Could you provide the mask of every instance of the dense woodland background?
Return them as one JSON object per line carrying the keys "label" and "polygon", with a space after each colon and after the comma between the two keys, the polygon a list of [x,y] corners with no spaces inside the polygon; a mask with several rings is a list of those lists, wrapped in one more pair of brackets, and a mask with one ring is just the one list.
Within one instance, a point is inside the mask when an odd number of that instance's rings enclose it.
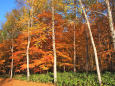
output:
{"label": "dense woodland background", "polygon": [[[7,21],[2,25],[2,30],[0,30],[0,74],[10,74],[12,78],[12,74],[23,73],[30,72],[30,74],[41,73],[54,72],[54,46],[52,46],[55,40],[55,43],[57,63],[56,68],[57,66],[57,71],[64,72],[62,71],[70,72],[68,71],[81,72],[87,72],[96,71],[96,67],[94,50],[91,41],[86,19],[83,9],[84,9],[87,15],[88,19],[90,23],[91,30],[96,48],[97,52],[100,72],[107,71],[115,71],[115,55],[114,40],[112,37],[115,33],[115,27],[114,30],[114,34],[112,35],[111,34],[110,23],[109,19],[110,19],[108,10],[108,6],[106,2],[109,1],[110,5],[113,23],[114,28],[115,26],[115,1],[113,0],[82,0],[83,10],[80,4],[79,0],[24,0],[16,0],[16,3],[19,9],[15,9],[11,12],[6,14]],[[53,19],[53,7],[55,13]],[[53,28],[56,34],[52,35],[53,33]],[[52,43],[53,37],[55,35],[55,39]],[[54,18],[54,23],[53,21]],[[29,77],[29,73],[28,74]]]}

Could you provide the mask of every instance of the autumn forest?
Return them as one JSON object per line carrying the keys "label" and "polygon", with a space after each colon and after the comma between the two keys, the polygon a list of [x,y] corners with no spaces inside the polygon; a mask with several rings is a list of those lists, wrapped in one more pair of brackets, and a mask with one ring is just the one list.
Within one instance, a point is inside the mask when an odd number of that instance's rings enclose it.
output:
{"label": "autumn forest", "polygon": [[[32,81],[31,76],[35,74],[41,75],[42,74],[51,74],[52,80],[47,82],[59,86],[115,86],[115,1],[113,0],[16,0],[17,8],[6,14],[6,22],[2,25],[2,29],[0,31],[0,75],[8,75],[8,78],[12,79],[17,75],[22,75],[26,76],[26,81]],[[77,80],[72,80],[77,83],[73,84],[62,82],[62,84],[57,83],[59,82],[58,73],[63,73],[67,76],[71,72],[73,78],[77,73],[76,78],[77,79],[79,75],[78,73],[83,74],[89,75],[93,73],[95,74],[96,80],[97,85],[91,84],[80,84]],[[103,83],[104,81],[103,77],[105,72],[113,74],[107,77],[112,77],[109,84]]]}

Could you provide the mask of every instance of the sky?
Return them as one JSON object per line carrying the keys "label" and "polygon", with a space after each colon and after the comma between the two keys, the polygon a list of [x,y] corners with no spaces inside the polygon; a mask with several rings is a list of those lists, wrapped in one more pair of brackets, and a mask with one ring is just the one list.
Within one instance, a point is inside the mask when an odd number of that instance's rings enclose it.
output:
{"label": "sky", "polygon": [[0,5],[0,30],[1,28],[1,23],[4,23],[6,20],[5,16],[7,12],[11,12],[11,10],[16,8],[16,4],[15,0],[1,0]]}

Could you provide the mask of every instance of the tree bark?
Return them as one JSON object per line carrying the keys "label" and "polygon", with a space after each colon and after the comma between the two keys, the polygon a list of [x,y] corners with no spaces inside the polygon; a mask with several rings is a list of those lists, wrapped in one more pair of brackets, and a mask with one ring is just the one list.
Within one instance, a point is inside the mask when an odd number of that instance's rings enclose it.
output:
{"label": "tree bark", "polygon": [[109,20],[110,29],[112,38],[114,50],[115,52],[115,30],[113,25],[112,12],[111,12],[109,0],[105,0],[105,1],[107,5],[108,12]]}
{"label": "tree bark", "polygon": [[86,72],[88,72],[88,64],[89,56],[88,49],[89,51],[88,46],[88,34],[87,27],[85,31],[86,35]]}
{"label": "tree bark", "polygon": [[13,59],[14,61],[13,56],[14,49],[13,44],[13,37],[14,39],[13,34],[14,36],[13,27],[12,29],[12,33],[11,37],[12,35],[11,39],[12,37],[11,41],[12,45],[11,48],[12,58],[11,65],[10,78],[11,80],[13,77],[13,66],[14,62]]}
{"label": "tree bark", "polygon": [[54,60],[54,84],[57,85],[57,64],[56,53],[55,40],[55,28],[54,24],[55,26],[54,22],[55,18],[54,17],[54,1],[52,0],[52,40],[53,48]]}
{"label": "tree bark", "polygon": [[75,17],[74,26],[74,43],[73,41],[74,47],[74,72],[76,72],[76,29],[75,31],[76,25],[75,27],[76,21],[75,23],[76,19],[76,0],[74,0],[74,13]]}
{"label": "tree bark", "polygon": [[12,58],[11,65],[10,77],[11,80],[13,77],[13,45],[11,49],[12,54]]}
{"label": "tree bark", "polygon": [[[106,1],[108,11],[109,21],[110,28],[112,39],[114,50],[115,52],[115,31],[113,23],[112,14],[112,12],[110,6],[109,0],[105,0],[105,3]],[[111,57],[110,67],[111,65],[110,69],[111,67],[111,72],[112,70],[112,59]],[[113,57],[114,57],[114,56],[113,55]]]}
{"label": "tree bark", "polygon": [[29,82],[30,78],[30,74],[29,63],[29,51],[31,40],[30,32],[29,28],[33,26],[33,4],[34,0],[32,0],[32,8],[30,10],[30,19],[28,21],[28,41],[26,54],[27,60],[27,79]]}
{"label": "tree bark", "polygon": [[74,25],[74,72],[76,72],[76,38],[75,27],[75,23]]}
{"label": "tree bark", "polygon": [[30,25],[30,21],[28,21],[28,41],[26,53],[27,63],[27,80],[29,81],[30,74],[29,65],[29,53],[30,41],[30,39],[29,29]]}
{"label": "tree bark", "polygon": [[93,37],[91,30],[90,23],[88,19],[87,15],[85,11],[82,3],[81,0],[79,0],[81,7],[85,16],[85,20],[86,19],[89,32],[90,38],[91,38],[91,42],[93,47],[95,58],[96,65],[98,77],[99,82],[100,86],[101,86],[101,76],[99,66],[97,52],[96,48]]}
{"label": "tree bark", "polygon": [[[101,52],[101,45],[102,47],[101,40],[101,31],[99,26],[97,26],[98,32],[99,45],[99,49],[100,51],[98,52]],[[101,63],[102,65],[101,60],[101,56],[99,56],[100,69],[100,73],[102,69],[103,69]]]}

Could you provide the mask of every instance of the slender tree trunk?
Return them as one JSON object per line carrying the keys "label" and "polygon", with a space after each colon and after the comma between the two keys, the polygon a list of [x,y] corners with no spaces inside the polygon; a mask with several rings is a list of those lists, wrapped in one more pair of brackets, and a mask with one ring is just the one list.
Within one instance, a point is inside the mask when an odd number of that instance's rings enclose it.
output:
{"label": "slender tree trunk", "polygon": [[54,59],[54,84],[57,85],[57,64],[56,57],[56,53],[55,40],[55,29],[54,24],[55,26],[54,22],[55,18],[54,17],[54,1],[52,0],[52,39],[53,47]]}
{"label": "slender tree trunk", "polygon": [[64,70],[65,73],[65,64],[63,68]]}
{"label": "slender tree trunk", "polygon": [[90,34],[91,41],[94,51],[95,59],[97,71],[99,83],[100,85],[101,86],[101,76],[99,66],[97,52],[96,47],[94,41],[91,30],[90,25],[90,23],[88,19],[87,15],[85,11],[82,3],[81,0],[79,0],[81,6],[84,14],[85,15],[85,19],[86,19],[89,31],[89,36]]}
{"label": "slender tree trunk", "polygon": [[113,25],[112,12],[111,12],[109,0],[105,0],[105,1],[107,5],[108,12],[109,20],[110,29],[113,42],[113,45],[115,51],[115,30]]}
{"label": "slender tree trunk", "polygon": [[27,80],[29,81],[30,74],[29,65],[29,53],[30,41],[30,39],[29,29],[30,25],[30,19],[28,22],[28,41],[26,53],[27,63]]}
{"label": "slender tree trunk", "polygon": [[[101,45],[102,47],[101,42],[101,33],[99,25],[97,28],[98,29],[98,33],[99,45],[99,49],[100,51],[98,52],[101,52]],[[102,69],[101,63],[102,65],[101,60],[101,56],[99,56],[100,69],[100,73]]]}
{"label": "slender tree trunk", "polygon": [[29,51],[31,40],[30,32],[29,28],[33,26],[33,6],[34,0],[32,0],[32,8],[30,10],[30,18],[28,22],[28,41],[26,54],[27,60],[27,78],[28,82],[30,79],[30,75],[29,62]]}
{"label": "slender tree trunk", "polygon": [[74,26],[74,72],[76,72],[76,35],[75,28],[75,24]]}
{"label": "slender tree trunk", "polygon": [[87,28],[85,32],[86,34],[86,72],[88,72],[88,62],[89,58],[88,49],[88,33]]}
{"label": "slender tree trunk", "polygon": [[11,41],[12,45],[11,48],[12,58],[11,65],[10,78],[11,80],[13,77],[13,63],[14,65],[13,60],[13,54],[14,50],[13,43],[13,36],[14,32],[13,31],[13,27],[12,29],[12,36],[11,34],[12,38]]}
{"label": "slender tree trunk", "polygon": [[[113,23],[112,14],[112,12],[110,6],[109,0],[105,0],[105,1],[107,5],[108,12],[109,20],[110,29],[112,38],[114,50],[115,52],[115,31]],[[111,68],[110,66],[112,72],[112,63],[113,65],[112,61],[112,57],[111,59],[111,64],[110,62],[111,66],[110,64]],[[113,58],[115,56],[114,54]]]}
{"label": "slender tree trunk", "polygon": [[76,0],[74,0],[74,13],[75,17],[74,26],[74,43],[73,41],[74,47],[74,72],[76,72],[76,29],[75,31],[76,25],[75,27],[76,23]]}
{"label": "slender tree trunk", "polygon": [[11,65],[10,77],[11,80],[13,77],[13,45],[11,49],[12,54],[12,58]]}

